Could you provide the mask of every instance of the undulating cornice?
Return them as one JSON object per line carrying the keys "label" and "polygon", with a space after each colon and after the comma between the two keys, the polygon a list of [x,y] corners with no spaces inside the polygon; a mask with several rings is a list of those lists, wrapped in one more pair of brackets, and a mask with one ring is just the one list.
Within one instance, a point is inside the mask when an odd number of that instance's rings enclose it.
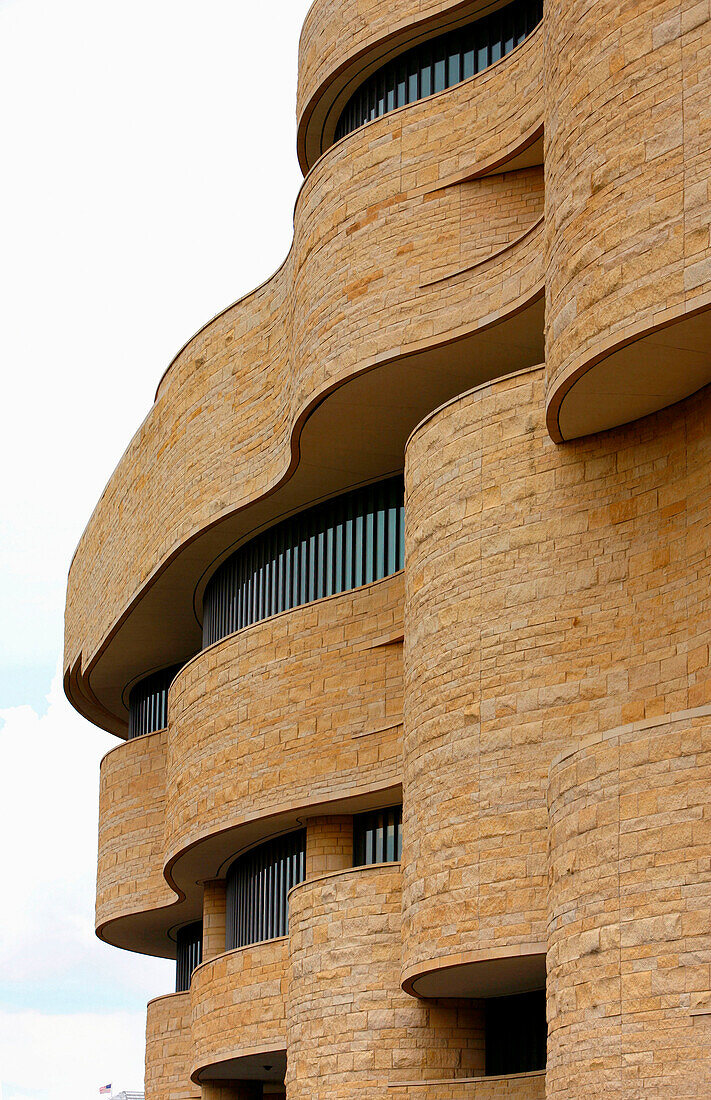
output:
{"label": "undulating cornice", "polygon": [[170,692],[169,729],[132,740],[113,749],[102,761],[96,922],[98,935],[117,946],[170,957],[175,953],[170,930],[202,915],[202,881],[224,873],[232,858],[259,841],[297,827],[309,812],[356,812],[400,798],[402,726],[402,634],[403,574],[399,573],[381,581],[283,613],[245,629],[204,650],[180,672]]}
{"label": "undulating cornice", "polygon": [[[540,167],[521,167],[520,153],[540,147],[542,39],[538,31],[499,64],[460,85],[377,120],[350,135],[321,159],[305,181],[296,206],[294,243],[288,259],[271,281],[211,321],[181,352],[162,381],[154,405],[112,476],[80,543],[71,566],[66,615],[65,688],[73,704],[96,723],[125,736],[126,694],[133,681],[159,667],[183,660],[198,648],[201,592],[210,570],[238,543],[266,525],[314,501],[402,469],[405,437],[426,411],[478,381],[542,359],[542,196]],[[508,164],[513,171],[483,179],[477,176]]]}

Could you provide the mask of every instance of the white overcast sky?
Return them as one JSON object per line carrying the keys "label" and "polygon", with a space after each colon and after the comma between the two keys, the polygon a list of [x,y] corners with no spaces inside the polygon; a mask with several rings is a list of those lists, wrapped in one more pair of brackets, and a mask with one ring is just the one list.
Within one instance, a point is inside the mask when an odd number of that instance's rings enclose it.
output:
{"label": "white overcast sky", "polygon": [[0,0],[0,348],[3,394],[0,439],[0,878],[0,1100],[97,1100],[99,1086],[110,1082],[117,1090],[142,1088],[146,1000],[172,988],[173,965],[109,948],[93,937],[98,761],[115,740],[79,718],[63,699],[59,676],[65,582],[73,549],[111,471],[153,400],[156,383],[178,347],[208,318],[276,270],[289,247],[294,203],[301,178],[295,155],[296,45],[309,0],[273,0],[268,4],[223,0]]}

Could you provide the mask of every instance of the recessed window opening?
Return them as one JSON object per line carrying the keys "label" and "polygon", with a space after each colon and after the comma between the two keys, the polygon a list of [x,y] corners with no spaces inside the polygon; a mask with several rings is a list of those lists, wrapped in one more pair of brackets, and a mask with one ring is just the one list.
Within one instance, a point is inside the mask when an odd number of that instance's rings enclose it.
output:
{"label": "recessed window opening", "polygon": [[129,713],[128,738],[131,739],[166,728],[168,721],[168,689],[183,665],[178,664],[154,673],[138,682],[131,690],[129,697]]}
{"label": "recessed window opening", "polygon": [[547,1034],[545,989],[531,992],[486,1000],[485,1012],[486,1056],[486,1075],[504,1075],[545,1070]]}
{"label": "recessed window opening", "polygon": [[391,807],[354,816],[354,866],[359,866],[400,861],[402,853],[402,805]]}
{"label": "recessed window opening", "polygon": [[177,943],[176,968],[176,992],[183,992],[189,990],[191,977],[194,970],[202,962],[202,921],[197,921],[178,930],[176,939]]}
{"label": "recessed window opening", "polygon": [[219,567],[207,585],[204,598],[203,648],[238,630],[286,610],[379,580],[404,567],[404,480],[398,476],[336,497],[296,515],[270,528],[241,547]]}
{"label": "recessed window opening", "polygon": [[229,868],[226,879],[226,946],[228,950],[286,935],[288,931],[288,891],[305,879],[306,830],[299,830],[265,843],[237,858]]}
{"label": "recessed window opening", "polygon": [[377,117],[455,85],[492,65],[525,40],[541,21],[543,0],[515,0],[511,4],[487,16],[414,47],[384,65],[364,81],[352,96],[339,117],[334,137],[336,141]]}

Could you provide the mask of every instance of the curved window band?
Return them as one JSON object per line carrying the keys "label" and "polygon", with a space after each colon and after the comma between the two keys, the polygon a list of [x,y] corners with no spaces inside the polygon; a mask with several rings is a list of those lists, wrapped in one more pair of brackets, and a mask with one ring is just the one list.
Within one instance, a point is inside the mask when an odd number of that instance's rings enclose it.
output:
{"label": "curved window band", "polygon": [[402,856],[402,806],[398,805],[384,809],[368,812],[354,816],[354,866],[363,866],[387,862],[398,862]]}
{"label": "curved window band", "polygon": [[286,935],[288,930],[288,891],[305,879],[306,831],[302,829],[265,843],[237,858],[228,870],[226,878],[226,949],[230,950]]}
{"label": "curved window band", "polygon": [[543,0],[515,0],[511,4],[485,17],[416,46],[390,61],[365,80],[347,103],[337,123],[334,142],[366,123],[391,111],[451,87],[489,67],[524,41],[542,20]]}
{"label": "curved window band", "polygon": [[184,992],[189,989],[192,972],[202,962],[202,921],[197,921],[178,930],[177,935],[176,972],[176,992]]}
{"label": "curved window band", "polygon": [[400,476],[344,494],[296,515],[269,529],[241,547],[220,566],[206,587],[203,608],[203,648],[245,627],[286,610],[378,580],[404,568],[404,481]]}
{"label": "curved window band", "polygon": [[138,682],[131,690],[129,697],[129,711],[128,740],[166,728],[167,724],[167,715],[168,693],[170,685],[182,666],[178,664],[154,673]]}

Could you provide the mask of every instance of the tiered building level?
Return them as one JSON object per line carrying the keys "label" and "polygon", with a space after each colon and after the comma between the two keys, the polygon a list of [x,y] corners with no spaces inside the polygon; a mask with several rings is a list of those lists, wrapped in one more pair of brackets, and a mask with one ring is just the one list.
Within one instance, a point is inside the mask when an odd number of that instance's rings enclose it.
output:
{"label": "tiered building level", "polygon": [[290,255],[270,281],[214,319],[183,348],[161,380],[155,402],[100,499],[71,566],[66,615],[66,693],[80,712],[123,740],[102,762],[97,934],[117,947],[177,959],[177,991],[148,1004],[146,1098],[228,1100],[285,1095],[290,1100],[549,1100],[706,1098],[711,1095],[711,311],[711,0],[314,0],[301,37],[297,143],[304,174]]}

